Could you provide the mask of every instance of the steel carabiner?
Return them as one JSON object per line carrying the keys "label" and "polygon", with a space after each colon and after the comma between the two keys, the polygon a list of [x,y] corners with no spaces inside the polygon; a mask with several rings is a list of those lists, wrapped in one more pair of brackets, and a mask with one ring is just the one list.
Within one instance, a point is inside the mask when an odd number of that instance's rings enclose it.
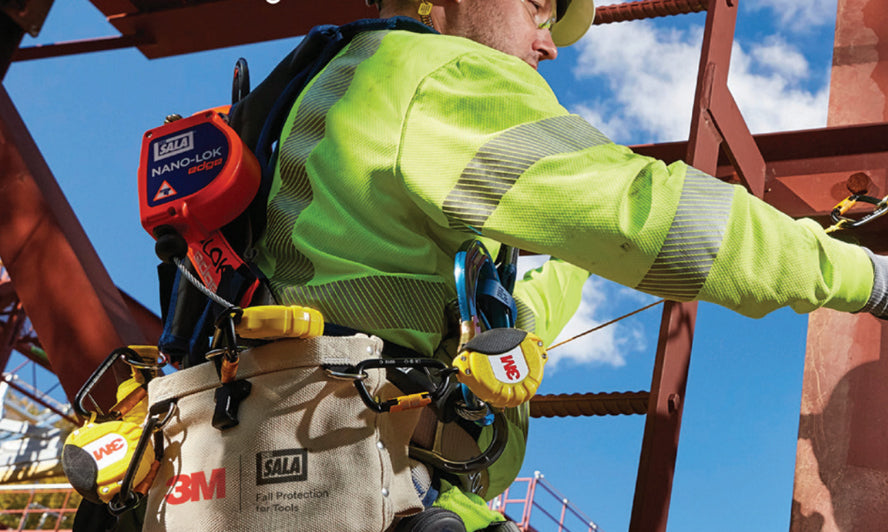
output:
{"label": "steel carabiner", "polygon": [[[423,358],[405,358],[403,359],[366,359],[355,365],[325,365],[324,368],[330,377],[342,380],[352,380],[359,396],[368,408],[377,413],[394,412],[426,406],[438,399],[448,385],[450,375],[456,372],[455,368],[451,368],[439,360]],[[366,369],[373,369],[400,370],[405,368],[412,369],[437,370],[441,376],[441,381],[436,385],[432,385],[430,378],[429,383],[422,391],[386,400],[382,400],[372,397],[364,382],[368,376]]]}
{"label": "steel carabiner", "polygon": [[[154,359],[152,363],[145,362],[145,358],[139,350],[146,351],[149,346],[127,346],[114,349],[102,363],[97,367],[75,395],[72,406],[76,413],[85,418],[89,419],[92,413],[83,404],[86,397],[90,395],[91,391],[117,360],[121,359],[135,370],[142,372],[145,381],[150,380],[166,363],[166,357],[162,353],[158,356],[151,355]],[[108,415],[101,411],[97,404],[93,401],[96,408],[96,413],[101,417]]]}

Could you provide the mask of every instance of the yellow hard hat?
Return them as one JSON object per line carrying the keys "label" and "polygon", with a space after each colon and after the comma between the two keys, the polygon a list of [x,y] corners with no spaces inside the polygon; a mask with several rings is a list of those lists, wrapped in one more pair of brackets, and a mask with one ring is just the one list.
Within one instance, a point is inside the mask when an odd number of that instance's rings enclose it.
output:
{"label": "yellow hard hat", "polygon": [[592,23],[595,12],[594,0],[557,0],[556,11],[556,21],[551,30],[553,42],[559,47],[571,45],[580,39],[586,32]]}
{"label": "yellow hard hat", "polygon": [[[580,39],[586,32],[594,20],[595,9],[594,0],[557,0],[556,9],[556,20],[551,29],[553,41],[559,47],[571,45]],[[370,6],[378,3],[378,0],[365,0],[366,5]]]}

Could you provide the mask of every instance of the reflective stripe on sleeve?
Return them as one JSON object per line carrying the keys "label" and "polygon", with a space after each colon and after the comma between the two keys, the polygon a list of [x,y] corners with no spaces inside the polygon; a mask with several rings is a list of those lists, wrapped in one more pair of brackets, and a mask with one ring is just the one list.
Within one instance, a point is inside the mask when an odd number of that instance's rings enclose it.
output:
{"label": "reflective stripe on sleeve", "polygon": [[528,306],[519,298],[515,298],[515,301],[517,309],[517,314],[515,327],[526,331],[535,332],[536,328],[536,316],[532,309]]}
{"label": "reflective stripe on sleeve", "polygon": [[734,188],[692,167],[688,167],[679,205],[665,240],[654,263],[636,289],[676,301],[689,301],[695,298],[704,284],[721,245],[732,205]]}
{"label": "reflective stripe on sleeve", "polygon": [[463,171],[458,181],[443,203],[443,210],[452,228],[463,229],[467,226],[480,230],[499,204],[504,194],[510,190],[520,176],[530,167],[544,157],[577,151],[611,142],[606,136],[577,115],[564,115],[524,124],[508,129],[481,147]]}

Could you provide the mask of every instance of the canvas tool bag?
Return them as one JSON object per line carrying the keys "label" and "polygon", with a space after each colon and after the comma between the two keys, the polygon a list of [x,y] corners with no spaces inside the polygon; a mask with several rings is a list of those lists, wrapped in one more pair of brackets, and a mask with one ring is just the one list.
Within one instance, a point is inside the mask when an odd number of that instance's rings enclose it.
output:
{"label": "canvas tool bag", "polygon": [[[237,378],[251,382],[251,394],[240,402],[237,426],[221,431],[211,426],[219,378],[212,364],[203,364],[150,381],[149,396],[152,405],[175,399],[177,406],[170,422],[163,429],[165,449],[160,471],[149,493],[144,530],[197,531],[334,531],[383,532],[396,517],[423,510],[411,477],[412,460],[408,458],[408,444],[418,418],[418,410],[378,414],[365,407],[351,381],[329,378],[322,364],[352,364],[381,355],[381,339],[360,335],[279,341],[241,352]],[[365,382],[371,394],[389,398],[400,394],[380,370],[370,370]]]}

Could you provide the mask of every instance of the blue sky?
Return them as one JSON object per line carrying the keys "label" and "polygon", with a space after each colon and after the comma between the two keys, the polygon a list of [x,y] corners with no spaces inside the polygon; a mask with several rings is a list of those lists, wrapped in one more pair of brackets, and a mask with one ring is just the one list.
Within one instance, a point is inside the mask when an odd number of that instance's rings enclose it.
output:
{"label": "blue sky", "polygon": [[[12,64],[4,84],[114,281],[148,307],[158,311],[153,241],[139,225],[136,179],[141,134],[174,111],[184,115],[229,101],[231,71],[238,56],[248,58],[254,85],[297,43],[292,39],[150,61],[132,49]],[[670,515],[669,532],[788,530],[807,319],[786,309],[754,321],[712,305],[700,305]],[[583,40],[540,68],[565,106],[582,115],[619,142],[633,144],[686,139],[704,18],[701,14],[595,27]],[[742,0],[729,84],[754,133],[825,126],[836,0]],[[534,420],[523,477],[537,471],[608,532],[624,530],[628,527],[644,419],[636,416]],[[658,307],[553,351],[541,393],[633,391],[649,389],[660,314]],[[39,38],[24,40],[23,46],[112,35],[116,32],[87,0],[56,2]],[[583,308],[567,331],[575,333],[652,302],[652,298],[593,277],[585,288]]]}

